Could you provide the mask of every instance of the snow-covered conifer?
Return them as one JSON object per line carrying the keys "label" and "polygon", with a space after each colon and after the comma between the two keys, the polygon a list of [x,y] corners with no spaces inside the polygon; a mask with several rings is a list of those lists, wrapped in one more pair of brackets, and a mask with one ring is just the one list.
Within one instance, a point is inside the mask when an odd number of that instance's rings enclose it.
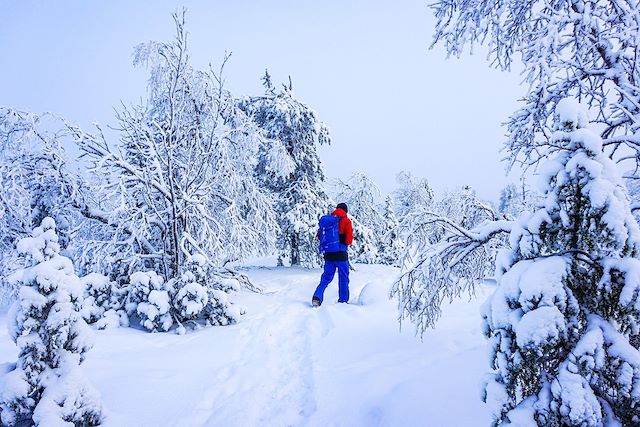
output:
{"label": "snow-covered conifer", "polygon": [[399,223],[396,216],[392,198],[389,195],[385,200],[383,215],[381,234],[378,245],[378,249],[379,259],[381,263],[391,265],[400,266],[401,262],[400,260],[404,249],[404,243],[399,234]]}
{"label": "snow-covered conifer", "polygon": [[21,239],[17,245],[18,251],[26,256],[27,267],[16,272],[10,279],[20,285],[20,292],[10,333],[19,348],[19,357],[15,369],[6,375],[0,388],[0,416],[3,424],[10,425],[34,424],[43,426],[56,425],[100,425],[102,418],[102,410],[97,394],[83,378],[78,368],[91,346],[91,332],[79,313],[83,294],[80,280],[75,274],[71,260],[59,254],[60,248],[53,218],[45,217],[40,226],[33,230],[32,236]]}
{"label": "snow-covered conifer", "polygon": [[205,268],[206,260],[201,256],[195,255],[190,259],[175,286],[175,290],[174,306],[181,321],[187,321],[197,319],[208,303],[208,293],[206,285],[206,275]]}
{"label": "snow-covered conifer", "polygon": [[263,131],[267,141],[260,148],[256,172],[263,186],[276,195],[276,207],[280,233],[277,243],[283,257],[288,259],[290,263],[309,266],[318,265],[320,261],[316,236],[318,218],[331,208],[331,202],[325,191],[325,177],[323,167],[317,151],[320,145],[330,143],[330,136],[327,128],[318,118],[314,111],[294,97],[291,84],[285,86],[277,92],[273,86],[268,72],[263,80],[266,90],[264,95],[242,99],[239,103],[240,108],[248,114]]}
{"label": "snow-covered conifer", "polygon": [[[237,276],[225,277],[211,274],[211,270],[203,256],[194,255],[191,259],[181,277],[174,286],[175,297],[173,298],[176,315],[180,323],[194,321],[195,326],[199,325],[195,321],[203,321],[209,325],[227,325],[237,323],[244,312],[243,308],[232,303],[229,296],[230,293],[239,289],[239,281]],[[186,332],[183,325],[177,332],[181,333]]]}
{"label": "snow-covered conifer", "polygon": [[555,133],[551,136],[552,156],[545,165],[542,177],[545,200],[533,214],[522,216],[512,231],[510,239],[511,249],[502,254],[497,269],[499,280],[497,290],[484,309],[485,331],[492,344],[491,360],[494,371],[486,386],[486,399],[494,409],[495,424],[562,426],[638,425],[640,421],[640,352],[628,342],[640,332],[640,230],[630,211],[628,195],[614,162],[602,153],[603,141],[588,125],[586,114],[571,98],[557,104]]}
{"label": "snow-covered conifer", "polygon": [[230,298],[231,291],[237,291],[239,283],[236,278],[223,278],[217,275],[207,287],[208,301],[203,311],[204,319],[207,324],[214,326],[224,326],[236,323],[240,320],[240,316],[245,314],[245,308],[233,303]]}

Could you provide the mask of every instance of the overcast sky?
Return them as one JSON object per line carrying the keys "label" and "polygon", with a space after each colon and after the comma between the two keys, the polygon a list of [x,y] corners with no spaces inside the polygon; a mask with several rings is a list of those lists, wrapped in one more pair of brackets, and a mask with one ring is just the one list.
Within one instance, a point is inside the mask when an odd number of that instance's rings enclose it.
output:
{"label": "overcast sky", "polygon": [[113,123],[113,108],[121,102],[132,103],[145,94],[145,72],[131,66],[133,46],[149,40],[170,40],[174,34],[171,12],[186,5],[192,58],[196,68],[219,63],[226,50],[233,53],[227,68],[227,84],[236,96],[263,93],[259,80],[267,67],[275,81],[284,81],[291,75],[296,95],[314,109],[331,129],[333,144],[320,152],[329,177],[346,177],[359,170],[373,178],[385,193],[394,189],[396,173],[403,169],[425,178],[439,191],[465,184],[472,185],[482,197],[494,199],[507,181],[500,151],[505,131],[501,124],[515,108],[523,91],[518,74],[491,70],[483,54],[448,60],[442,48],[428,50],[435,24],[427,0],[369,1],[326,0],[322,1],[142,1],[0,1],[0,105],[19,107],[35,112],[53,111],[85,127],[94,122]]}

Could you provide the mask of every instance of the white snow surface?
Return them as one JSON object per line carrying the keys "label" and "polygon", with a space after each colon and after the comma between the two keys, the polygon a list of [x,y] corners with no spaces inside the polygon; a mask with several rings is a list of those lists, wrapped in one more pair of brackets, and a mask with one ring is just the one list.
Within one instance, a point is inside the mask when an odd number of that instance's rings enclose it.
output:
{"label": "white snow surface", "polygon": [[[101,395],[106,415],[104,426],[445,426],[489,425],[490,411],[480,400],[480,389],[487,366],[487,344],[481,332],[479,307],[493,288],[490,284],[479,290],[477,299],[456,300],[446,307],[436,329],[425,332],[423,341],[413,335],[413,325],[398,326],[396,301],[386,299],[387,290],[399,271],[391,267],[375,265],[356,265],[351,274],[351,304],[337,304],[337,283],[332,283],[326,291],[324,304],[318,309],[310,307],[310,300],[322,270],[285,267],[252,267],[244,271],[265,293],[240,292],[234,298],[248,309],[237,325],[206,328],[180,336],[174,333],[151,333],[133,327],[96,331],[96,344],[80,368]],[[18,351],[7,333],[7,314],[0,316],[0,368],[16,360]]]}

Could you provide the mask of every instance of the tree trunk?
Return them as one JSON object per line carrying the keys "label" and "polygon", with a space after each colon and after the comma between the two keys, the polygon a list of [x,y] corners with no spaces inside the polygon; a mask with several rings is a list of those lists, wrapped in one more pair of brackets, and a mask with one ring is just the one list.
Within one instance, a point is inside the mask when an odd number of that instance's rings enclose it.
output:
{"label": "tree trunk", "polygon": [[296,233],[291,233],[290,237],[291,247],[291,265],[300,265],[299,248],[299,244],[298,237]]}

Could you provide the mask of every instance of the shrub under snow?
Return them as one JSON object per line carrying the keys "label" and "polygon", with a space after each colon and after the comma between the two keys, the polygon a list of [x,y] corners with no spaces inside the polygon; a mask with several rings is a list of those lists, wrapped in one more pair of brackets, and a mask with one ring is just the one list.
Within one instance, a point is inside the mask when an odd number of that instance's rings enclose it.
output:
{"label": "shrub under snow", "polygon": [[129,325],[128,318],[123,308],[124,291],[114,282],[110,281],[108,277],[97,273],[91,273],[86,276],[82,277],[81,281],[84,286],[85,297],[82,306],[81,314],[87,323],[94,324],[96,328],[100,329],[115,328]]}
{"label": "shrub under snow", "polygon": [[176,315],[180,322],[202,320],[209,325],[229,325],[237,322],[243,311],[240,307],[233,305],[229,299],[229,292],[238,290],[236,280],[218,277],[209,273],[207,267],[205,258],[195,254],[189,261],[185,270],[175,286],[173,302],[176,311]]}
{"label": "shrub under snow", "polygon": [[152,270],[147,272],[139,272],[133,273],[130,277],[130,282],[127,289],[126,309],[129,316],[137,315],[142,326],[151,331],[168,331],[174,323],[170,311],[170,304],[169,291],[166,289],[164,279]]}
{"label": "shrub under snow", "polygon": [[186,266],[179,279],[166,282],[155,272],[138,272],[131,275],[127,291],[126,309],[129,316],[137,316],[142,326],[151,331],[169,331],[174,324],[178,325],[177,333],[182,333],[186,331],[182,323],[189,322],[196,327],[201,323],[216,326],[222,326],[236,323],[244,312],[242,308],[232,303],[229,298],[229,293],[238,290],[237,280],[225,278],[209,270],[204,256],[194,255],[187,261]]}

